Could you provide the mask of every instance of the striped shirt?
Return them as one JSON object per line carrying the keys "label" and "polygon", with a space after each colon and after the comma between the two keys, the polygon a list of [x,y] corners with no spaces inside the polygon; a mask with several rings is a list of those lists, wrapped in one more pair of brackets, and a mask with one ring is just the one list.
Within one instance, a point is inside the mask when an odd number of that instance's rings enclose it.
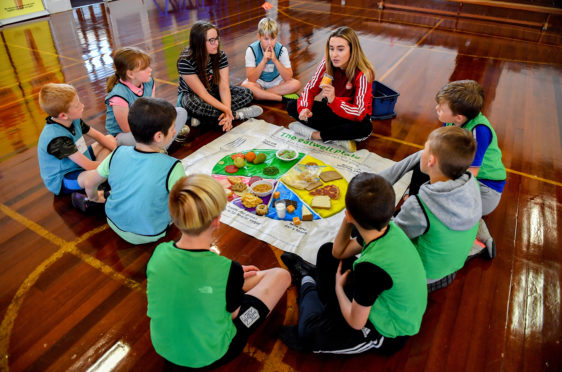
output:
{"label": "striped shirt", "polygon": [[[179,75],[179,83],[178,94],[187,93],[192,91],[188,85],[182,77],[182,75],[198,75],[198,70],[197,65],[194,59],[188,58],[180,58],[177,63],[177,67]],[[220,51],[219,69],[222,69],[228,67],[228,60],[226,55],[224,51]],[[207,76],[210,82],[212,81],[213,75],[213,68],[211,59],[210,58],[206,68]],[[213,89],[211,85],[211,92]]]}

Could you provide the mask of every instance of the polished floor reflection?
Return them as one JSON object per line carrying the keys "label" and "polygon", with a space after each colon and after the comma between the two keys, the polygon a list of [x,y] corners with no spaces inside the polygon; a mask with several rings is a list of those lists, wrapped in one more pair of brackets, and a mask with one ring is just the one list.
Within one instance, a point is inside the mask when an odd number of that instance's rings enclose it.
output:
{"label": "polished floor reflection", "polygon": [[[472,260],[460,271],[451,287],[431,294],[422,329],[400,352],[388,358],[371,354],[352,357],[307,355],[289,350],[276,338],[279,326],[297,321],[296,292],[292,287],[264,326],[252,339],[242,355],[221,370],[273,371],[418,370],[559,370],[562,330],[560,308],[562,208],[562,17],[556,8],[552,15],[536,12],[465,5],[458,15],[458,1],[391,1],[385,10],[379,10],[371,0],[322,1],[294,0],[269,1],[273,8],[265,10],[262,1],[212,1],[120,0],[81,8],[2,28],[0,86],[0,329],[1,370],[84,370],[104,360],[115,361],[116,370],[154,371],[163,369],[163,360],[152,350],[146,314],[146,264],[156,244],[134,247],[118,239],[101,216],[85,216],[71,207],[69,197],[53,197],[41,183],[35,148],[46,117],[36,101],[40,87],[47,82],[68,82],[76,87],[85,106],[84,121],[104,132],[106,78],[113,74],[111,53],[119,47],[135,45],[151,54],[157,96],[175,102],[177,95],[176,59],[188,40],[190,25],[203,18],[220,26],[222,45],[229,58],[231,82],[237,84],[245,78],[244,55],[246,47],[255,40],[257,22],[267,14],[280,22],[280,41],[288,47],[296,76],[306,83],[323,56],[327,36],[335,26],[347,25],[355,29],[380,81],[400,92],[394,119],[373,121],[373,134],[360,146],[397,161],[421,148],[430,130],[439,126],[434,109],[434,94],[450,80],[475,79],[484,87],[486,99],[484,110],[496,130],[509,178],[500,205],[487,221],[498,245],[498,256],[492,261]],[[216,239],[223,254],[244,264],[254,263],[263,268],[280,266],[280,250],[223,224]],[[172,146],[171,155],[181,159],[221,134],[194,128],[188,142]],[[263,103],[262,119],[285,127],[292,121],[281,104]],[[178,238],[178,230],[170,229],[165,240]],[[544,2],[517,2],[545,6]]]}

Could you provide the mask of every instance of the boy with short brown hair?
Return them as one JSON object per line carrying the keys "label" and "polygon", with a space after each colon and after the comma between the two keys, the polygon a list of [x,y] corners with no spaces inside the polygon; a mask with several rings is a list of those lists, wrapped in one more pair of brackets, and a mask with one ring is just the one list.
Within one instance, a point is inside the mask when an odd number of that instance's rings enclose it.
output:
{"label": "boy with short brown hair", "polygon": [[455,277],[456,271],[463,267],[475,239],[479,221],[482,214],[480,192],[475,178],[467,169],[472,161],[476,147],[475,140],[469,132],[457,127],[442,127],[435,130],[430,134],[423,150],[413,154],[380,173],[385,178],[393,184],[418,163],[422,172],[429,176],[429,181],[421,185],[418,194],[409,196],[393,220],[414,243],[424,264],[429,292],[449,285]]}
{"label": "boy with short brown hair", "polygon": [[[81,102],[74,87],[67,84],[48,83],[41,88],[39,95],[39,103],[41,107],[49,116],[39,138],[38,145],[38,157],[41,176],[47,189],[56,195],[72,193],[83,189],[85,171],[95,169],[104,158],[117,146],[116,141],[112,136],[103,134],[87,125],[82,119],[82,115],[84,106]],[[87,147],[83,134],[90,135],[96,142]]]}

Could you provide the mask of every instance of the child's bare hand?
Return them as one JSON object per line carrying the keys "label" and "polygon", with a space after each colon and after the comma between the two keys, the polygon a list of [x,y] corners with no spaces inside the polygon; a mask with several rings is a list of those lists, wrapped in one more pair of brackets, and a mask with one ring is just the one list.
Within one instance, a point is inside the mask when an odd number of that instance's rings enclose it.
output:
{"label": "child's bare hand", "polygon": [[299,114],[299,119],[305,121],[306,121],[312,116],[312,112],[309,109],[305,108],[304,110],[303,108]]}
{"label": "child's bare hand", "polygon": [[336,287],[338,286],[343,288],[347,280],[347,278],[350,272],[350,270],[344,271],[346,272],[342,274],[341,272],[342,266],[342,261],[340,260],[336,274]]}
{"label": "child's bare hand", "polygon": [[218,119],[219,121],[219,125],[223,127],[223,131],[228,131],[233,128],[232,127],[232,122],[234,119],[232,112],[229,110],[228,112],[224,112],[220,115]]}
{"label": "child's bare hand", "polygon": [[256,266],[252,265],[242,265],[242,266],[244,273],[244,279],[246,279],[257,275],[257,274],[260,270]]}
{"label": "child's bare hand", "polygon": [[324,84],[322,90],[322,96],[327,99],[328,103],[332,103],[335,98],[335,89],[332,85]]}
{"label": "child's bare hand", "polygon": [[267,48],[264,54],[264,58],[267,60],[268,60],[272,59],[274,54],[273,51],[272,47],[271,46]]}

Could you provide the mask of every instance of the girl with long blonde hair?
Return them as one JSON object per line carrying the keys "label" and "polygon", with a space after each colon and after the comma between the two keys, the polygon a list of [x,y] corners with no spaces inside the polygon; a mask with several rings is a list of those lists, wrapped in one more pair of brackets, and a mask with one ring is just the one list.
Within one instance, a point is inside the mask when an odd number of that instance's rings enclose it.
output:
{"label": "girl with long blonde hair", "polygon": [[[370,120],[372,109],[372,83],[374,79],[374,69],[362,50],[358,37],[354,30],[348,27],[340,27],[331,33],[326,44],[326,56],[320,64],[311,80],[306,85],[300,98],[296,101],[289,101],[287,108],[288,113],[298,121],[290,124],[289,128],[307,139],[320,140],[336,144],[353,153],[356,149],[356,141],[367,139],[373,129]],[[321,97],[322,101],[313,101],[317,94]]]}

